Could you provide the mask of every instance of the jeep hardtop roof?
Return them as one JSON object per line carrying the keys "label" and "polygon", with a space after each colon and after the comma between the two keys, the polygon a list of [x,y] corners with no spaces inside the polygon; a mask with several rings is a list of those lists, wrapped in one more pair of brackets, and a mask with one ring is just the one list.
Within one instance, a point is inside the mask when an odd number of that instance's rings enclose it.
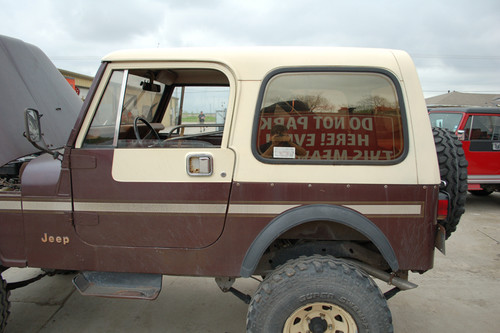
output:
{"label": "jeep hardtop roof", "polygon": [[399,65],[405,62],[413,62],[406,52],[398,50],[361,48],[319,47],[236,47],[234,48],[183,48],[128,50],[117,51],[109,54],[103,58],[103,62],[157,62],[161,61],[176,62],[213,62],[225,64],[235,71],[239,79],[250,80],[261,79],[271,70],[282,67],[338,66],[355,67],[370,67],[385,68],[397,75],[399,71]]}

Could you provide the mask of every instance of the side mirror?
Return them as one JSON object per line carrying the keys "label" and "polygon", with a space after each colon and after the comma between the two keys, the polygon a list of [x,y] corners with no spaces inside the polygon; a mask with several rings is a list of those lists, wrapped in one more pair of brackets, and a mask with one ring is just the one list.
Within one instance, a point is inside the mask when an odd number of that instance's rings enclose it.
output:
{"label": "side mirror", "polygon": [[25,110],[25,136],[30,143],[34,144],[38,143],[42,141],[41,127],[40,122],[40,115],[38,111],[34,109],[29,108]]}
{"label": "side mirror", "polygon": [[31,144],[35,147],[40,150],[48,153],[52,155],[56,159],[60,155],[57,151],[49,149],[42,135],[40,120],[41,116],[37,110],[31,108],[27,108],[24,115],[25,121],[25,130],[24,135]]}

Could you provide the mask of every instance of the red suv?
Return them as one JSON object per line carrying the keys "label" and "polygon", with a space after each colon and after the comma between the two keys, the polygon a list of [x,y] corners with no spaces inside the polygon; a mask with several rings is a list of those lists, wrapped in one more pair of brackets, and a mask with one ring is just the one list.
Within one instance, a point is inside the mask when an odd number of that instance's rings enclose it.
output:
{"label": "red suv", "polygon": [[462,107],[445,107],[429,109],[431,123],[433,127],[438,127],[447,129],[454,132],[462,142],[468,164],[468,189],[471,193],[479,195],[487,195],[493,192],[500,190],[500,108]]}

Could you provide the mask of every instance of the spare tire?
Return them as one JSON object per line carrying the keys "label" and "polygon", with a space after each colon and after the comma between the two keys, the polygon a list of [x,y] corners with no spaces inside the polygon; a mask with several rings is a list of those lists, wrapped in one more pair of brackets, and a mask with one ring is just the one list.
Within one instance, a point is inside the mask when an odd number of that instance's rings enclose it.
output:
{"label": "spare tire", "polygon": [[465,204],[467,192],[467,167],[468,163],[465,158],[462,144],[453,133],[445,129],[439,128],[433,128],[433,133],[439,165],[441,180],[441,186],[440,190],[447,193],[449,197],[449,208],[447,218],[438,222],[446,229],[446,240],[450,237],[451,233],[455,231],[461,217],[465,210]]}

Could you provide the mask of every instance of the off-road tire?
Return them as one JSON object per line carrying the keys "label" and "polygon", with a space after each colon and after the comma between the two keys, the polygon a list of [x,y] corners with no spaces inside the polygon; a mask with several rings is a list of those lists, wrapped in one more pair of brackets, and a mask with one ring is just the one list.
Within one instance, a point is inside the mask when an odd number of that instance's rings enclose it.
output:
{"label": "off-road tire", "polygon": [[438,222],[446,229],[446,240],[455,231],[462,215],[465,211],[465,206],[467,191],[467,167],[468,163],[465,158],[462,144],[452,132],[441,128],[433,128],[433,132],[442,183],[441,190],[447,192],[449,197],[449,210],[446,219]]}
{"label": "off-road tire", "polygon": [[7,322],[8,317],[10,313],[10,303],[8,299],[9,297],[9,292],[7,289],[7,285],[5,280],[0,276],[0,332],[4,332]]}
{"label": "off-road tire", "polygon": [[[295,314],[298,310],[316,307],[321,310],[331,308],[339,314],[326,315],[326,319],[330,318],[329,323],[334,322],[329,332],[344,332],[342,328],[336,325],[345,326],[347,321],[353,322],[355,327],[349,331],[364,332],[393,332],[392,319],[386,300],[378,287],[369,276],[357,268],[341,260],[328,256],[315,255],[291,260],[279,267],[264,280],[260,285],[251,301],[247,317],[247,333],[271,333],[294,332],[299,330],[284,331],[285,323],[290,319],[299,325],[306,322],[305,316],[298,323]],[[320,317],[316,315],[313,320]]]}

